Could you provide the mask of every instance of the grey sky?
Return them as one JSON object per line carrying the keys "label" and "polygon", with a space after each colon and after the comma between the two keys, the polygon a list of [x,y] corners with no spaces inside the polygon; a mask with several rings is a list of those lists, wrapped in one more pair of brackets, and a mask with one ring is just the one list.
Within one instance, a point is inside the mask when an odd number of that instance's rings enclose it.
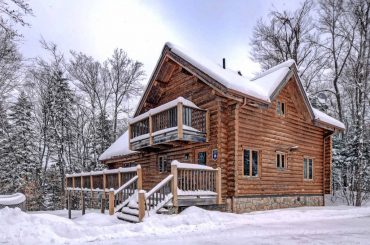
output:
{"label": "grey sky", "polygon": [[30,2],[35,16],[27,18],[32,27],[22,29],[25,39],[21,47],[23,53],[27,58],[42,55],[42,50],[39,43],[41,35],[45,40],[55,42],[64,53],[70,50],[81,51],[98,59],[103,60],[110,56],[116,47],[123,48],[128,54],[132,58],[143,62],[148,78],[152,71],[165,42],[169,41],[200,53],[219,63],[225,56],[227,60],[227,66],[235,70],[241,70],[244,75],[250,76],[259,70],[259,66],[249,60],[249,41],[253,31],[253,27],[258,19],[266,16],[268,11],[272,9],[294,9],[299,5],[299,1],[284,0],[280,1],[267,0],[237,1],[204,0],[172,1],[168,0],[150,1],[137,0],[133,1],[114,0],[34,0]]}

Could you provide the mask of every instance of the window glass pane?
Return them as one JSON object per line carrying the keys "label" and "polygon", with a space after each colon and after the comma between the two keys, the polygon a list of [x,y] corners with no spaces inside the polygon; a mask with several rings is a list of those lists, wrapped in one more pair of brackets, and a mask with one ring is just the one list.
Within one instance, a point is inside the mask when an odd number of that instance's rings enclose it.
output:
{"label": "window glass pane", "polygon": [[281,156],[281,167],[284,168],[285,168],[285,156],[283,153]]}
{"label": "window glass pane", "polygon": [[304,158],[304,178],[307,179],[307,160],[308,159]]}
{"label": "window glass pane", "polygon": [[281,114],[284,115],[285,113],[285,103],[281,103]]}
{"label": "window glass pane", "polygon": [[250,150],[244,150],[244,157],[243,155],[244,160],[243,158],[244,164],[244,175],[245,175],[249,176],[250,174]]}
{"label": "window glass pane", "polygon": [[258,174],[258,152],[256,151],[252,151],[252,176],[257,176]]}
{"label": "window glass pane", "polygon": [[198,164],[202,165],[206,165],[206,152],[199,152],[198,155]]}
{"label": "window glass pane", "polygon": [[281,107],[280,101],[277,101],[277,114],[281,115],[280,114],[280,105]]}
{"label": "window glass pane", "polygon": [[311,158],[310,160],[309,158],[309,179],[312,179],[313,175],[313,164],[311,163],[313,163]]}
{"label": "window glass pane", "polygon": [[280,154],[277,154],[276,157],[276,162],[277,168],[280,168]]}

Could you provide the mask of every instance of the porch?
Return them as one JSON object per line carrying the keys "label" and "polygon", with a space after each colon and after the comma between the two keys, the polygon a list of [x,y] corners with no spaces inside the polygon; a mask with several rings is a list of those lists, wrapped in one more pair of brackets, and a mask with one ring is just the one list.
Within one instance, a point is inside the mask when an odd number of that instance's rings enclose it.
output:
{"label": "porch", "polygon": [[209,112],[200,108],[190,101],[180,97],[179,98],[157,107],[130,120],[129,125],[129,144],[130,150],[137,151],[149,151],[162,148],[167,146],[176,144],[180,142],[207,142],[210,134],[209,125]]}
{"label": "porch", "polygon": [[85,212],[86,204],[85,200],[87,195],[100,199],[100,208],[103,213],[107,207],[110,215],[117,213],[117,217],[124,220],[132,222],[139,222],[143,221],[144,217],[152,212],[163,213],[176,213],[179,207],[210,205],[214,205],[221,204],[221,168],[214,169],[210,167],[195,164],[181,163],[177,161],[173,161],[171,165],[171,173],[150,190],[143,190],[143,180],[142,169],[140,165],[133,167],[113,169],[100,171],[66,175],[66,186],[69,215],[71,219],[71,201],[73,196],[81,198],[80,205],[83,215]]}

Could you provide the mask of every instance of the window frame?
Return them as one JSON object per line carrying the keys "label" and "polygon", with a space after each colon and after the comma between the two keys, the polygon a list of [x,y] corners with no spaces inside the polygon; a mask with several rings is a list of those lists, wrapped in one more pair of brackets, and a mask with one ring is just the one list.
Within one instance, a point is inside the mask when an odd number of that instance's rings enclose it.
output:
{"label": "window frame", "polygon": [[[304,156],[303,159],[303,180],[306,181],[313,181],[314,179],[314,158],[309,156]],[[310,166],[310,160],[312,164],[311,171],[311,178],[309,178],[310,174],[310,170],[309,172]],[[307,175],[307,179],[305,175],[305,170],[306,170]],[[307,161],[307,165],[305,168],[305,161]]]}
{"label": "window frame", "polygon": [[[257,149],[253,147],[243,147],[242,150],[242,175],[244,178],[253,179],[259,179],[261,176],[261,150]],[[245,151],[249,151],[250,152],[249,157],[250,166],[249,167],[249,175],[245,175],[244,166],[245,165],[244,160],[244,155]],[[253,152],[257,152],[257,175],[253,176],[252,174],[253,170]]]}
{"label": "window frame", "polygon": [[[285,152],[280,151],[276,151],[275,165],[278,170],[285,170],[288,168],[287,159],[287,155],[289,155]],[[284,166],[282,166],[282,160],[284,156]],[[280,163],[280,167],[278,164],[278,157],[279,159]]]}
{"label": "window frame", "polygon": [[[168,172],[167,159],[167,154],[160,154],[159,156],[158,154],[157,162],[158,172],[161,173],[168,173],[169,171]],[[160,161],[161,157],[164,161],[162,162]],[[163,164],[163,169],[161,168],[161,164]]]}
{"label": "window frame", "polygon": [[285,117],[286,113],[286,104],[284,100],[282,99],[277,99],[276,106],[276,113],[278,116]]}

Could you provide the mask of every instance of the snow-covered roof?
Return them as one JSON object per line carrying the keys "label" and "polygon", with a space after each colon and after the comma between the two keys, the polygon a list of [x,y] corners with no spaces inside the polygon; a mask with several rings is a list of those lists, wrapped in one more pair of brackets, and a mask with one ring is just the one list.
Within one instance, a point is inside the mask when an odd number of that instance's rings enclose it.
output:
{"label": "snow-covered roof", "polygon": [[313,111],[315,115],[315,119],[322,122],[332,125],[336,127],[344,130],[345,129],[345,125],[343,123],[336,119],[315,108],[313,108]]}
{"label": "snow-covered roof", "polygon": [[[263,72],[252,79],[248,79],[231,70],[222,67],[209,59],[202,57],[198,54],[168,42],[164,46],[168,46],[172,52],[179,56],[206,74],[226,87],[243,93],[254,98],[270,103],[273,98],[275,91],[289,74],[292,68],[296,66],[295,61],[290,59]],[[312,107],[308,101],[308,105],[314,114],[314,119],[328,124],[340,129],[346,129],[343,123],[328,115]]]}
{"label": "snow-covered roof", "polygon": [[129,120],[129,121],[131,124],[142,120],[143,119],[147,117],[149,117],[149,115],[153,115],[171,108],[176,106],[178,103],[182,103],[185,106],[197,109],[201,109],[198,107],[192,102],[182,97],[178,97],[178,98],[164,104],[152,109]]}
{"label": "snow-covered roof", "polygon": [[112,158],[117,157],[123,156],[135,153],[138,153],[135,151],[133,151],[129,149],[129,135],[127,130],[126,132],[121,135],[101,156],[100,154],[99,160],[102,161],[107,160]]}

